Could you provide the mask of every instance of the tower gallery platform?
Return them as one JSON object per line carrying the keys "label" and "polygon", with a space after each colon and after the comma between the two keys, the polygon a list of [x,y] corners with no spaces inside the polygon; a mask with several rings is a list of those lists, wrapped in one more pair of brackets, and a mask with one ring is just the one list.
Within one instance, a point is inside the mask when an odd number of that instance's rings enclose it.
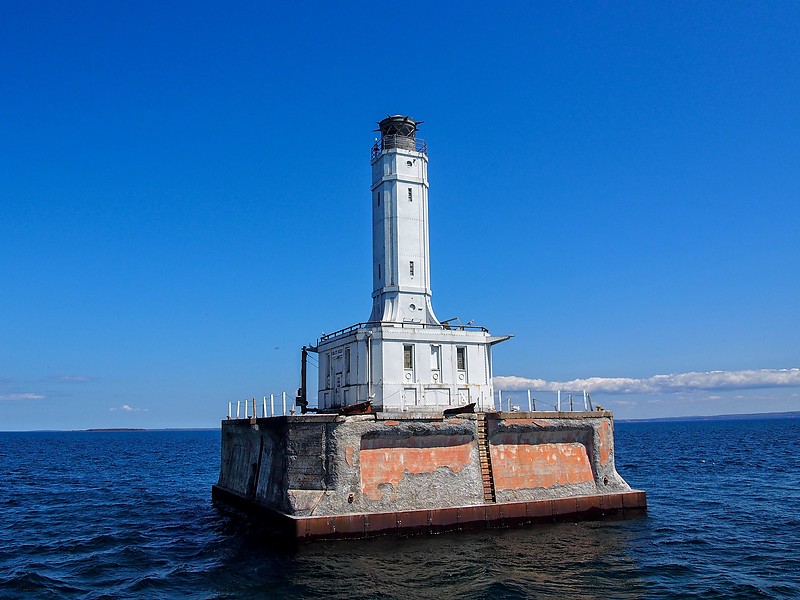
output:
{"label": "tower gallery platform", "polygon": [[[224,419],[220,476],[212,497],[264,515],[292,536],[300,539],[362,537],[392,533],[433,532],[482,527],[500,527],[646,508],[645,492],[632,490],[614,468],[613,414],[603,410],[536,412],[497,412],[494,403],[492,347],[512,337],[491,335],[486,328],[438,320],[432,308],[428,232],[428,160],[426,143],[417,137],[418,121],[397,114],[379,122],[381,136],[371,150],[373,269],[372,309],[369,320],[321,337],[314,346],[302,349],[301,385],[295,402],[302,414]],[[318,406],[310,409],[306,389],[306,359],[309,351],[319,354]]]}

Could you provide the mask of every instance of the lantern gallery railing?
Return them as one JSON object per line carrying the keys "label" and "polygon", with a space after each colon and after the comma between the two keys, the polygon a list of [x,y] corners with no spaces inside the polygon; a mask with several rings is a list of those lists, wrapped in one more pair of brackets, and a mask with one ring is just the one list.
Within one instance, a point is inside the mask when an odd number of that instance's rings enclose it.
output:
{"label": "lantern gallery railing", "polygon": [[398,135],[387,135],[376,141],[372,148],[371,155],[371,159],[375,159],[383,151],[391,149],[401,149],[415,151],[427,155],[427,143],[423,139]]}

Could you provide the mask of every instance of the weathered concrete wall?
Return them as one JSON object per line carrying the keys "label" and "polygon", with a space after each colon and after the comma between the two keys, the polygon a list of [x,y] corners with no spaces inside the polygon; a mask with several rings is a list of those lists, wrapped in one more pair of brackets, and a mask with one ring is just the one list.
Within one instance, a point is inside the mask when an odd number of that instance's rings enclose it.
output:
{"label": "weathered concrete wall", "polygon": [[[223,421],[222,456],[219,486],[284,514],[302,517],[444,508],[484,504],[483,479],[486,474],[480,463],[476,415],[461,415],[454,417],[384,414],[349,417],[314,415]],[[625,492],[631,489],[615,471],[613,459],[613,425],[610,413],[487,413],[487,425],[492,475],[498,503]]]}
{"label": "weathered concrete wall", "polygon": [[613,459],[613,420],[608,412],[589,413],[499,413],[487,422],[497,501],[504,502],[558,498],[599,493],[603,494],[627,491],[631,489],[616,471]]}

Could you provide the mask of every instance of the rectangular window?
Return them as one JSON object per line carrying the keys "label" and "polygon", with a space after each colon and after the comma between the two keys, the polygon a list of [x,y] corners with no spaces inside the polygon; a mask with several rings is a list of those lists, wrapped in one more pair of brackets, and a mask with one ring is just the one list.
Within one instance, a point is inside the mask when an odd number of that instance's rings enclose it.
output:
{"label": "rectangular window", "polygon": [[378,279],[381,279],[381,266],[379,263],[377,266],[377,275]]}
{"label": "rectangular window", "polygon": [[404,345],[404,369],[413,369],[413,345]]}
{"label": "rectangular window", "polygon": [[345,384],[349,383],[349,378],[351,367],[351,351],[348,346],[345,350],[345,363],[344,367],[345,375]]}
{"label": "rectangular window", "polygon": [[410,202],[413,201],[413,195],[412,188],[408,188],[408,199]]}
{"label": "rectangular window", "polygon": [[377,206],[380,206],[381,202],[381,194],[379,190],[376,194],[377,202]]}
{"label": "rectangular window", "polygon": [[410,275],[413,276],[414,276],[414,262],[412,261],[409,262],[410,271]]}
{"label": "rectangular window", "polygon": [[440,350],[440,346],[436,345],[431,345],[431,369],[435,371],[439,371],[441,367]]}
{"label": "rectangular window", "polygon": [[466,370],[466,347],[457,347],[456,351],[457,357],[457,370]]}

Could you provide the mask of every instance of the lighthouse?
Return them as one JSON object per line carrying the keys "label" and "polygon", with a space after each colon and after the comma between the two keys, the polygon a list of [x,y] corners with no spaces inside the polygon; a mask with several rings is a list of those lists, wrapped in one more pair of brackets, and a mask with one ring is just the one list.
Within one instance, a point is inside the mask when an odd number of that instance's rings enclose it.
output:
{"label": "lighthouse", "polygon": [[478,411],[493,408],[492,365],[491,348],[511,336],[491,336],[486,328],[463,324],[456,318],[439,321],[432,308],[428,205],[429,197],[427,144],[416,135],[420,122],[408,116],[394,115],[379,121],[380,136],[371,149],[372,275],[372,309],[368,320],[320,337],[315,348],[319,355],[318,407],[321,411],[336,410],[370,401],[373,410],[388,412],[434,412],[474,404]]}
{"label": "lighthouse", "polygon": [[[266,517],[281,531],[296,539],[367,537],[389,533],[433,533],[471,528],[502,527],[646,508],[646,492],[632,489],[615,469],[612,413],[588,406],[583,410],[526,412],[494,410],[492,377],[492,348],[511,336],[492,336],[487,329],[454,318],[438,319],[432,306],[429,236],[428,197],[428,145],[417,136],[419,121],[398,114],[379,121],[380,136],[371,148],[371,185],[362,210],[372,203],[372,308],[368,319],[320,337],[313,347],[302,347],[301,385],[297,403],[302,413],[267,411],[266,395],[260,417],[254,397],[252,416],[229,413],[222,422],[220,476],[211,496]],[[306,400],[306,361],[308,351],[319,353],[318,407],[309,410]]]}

